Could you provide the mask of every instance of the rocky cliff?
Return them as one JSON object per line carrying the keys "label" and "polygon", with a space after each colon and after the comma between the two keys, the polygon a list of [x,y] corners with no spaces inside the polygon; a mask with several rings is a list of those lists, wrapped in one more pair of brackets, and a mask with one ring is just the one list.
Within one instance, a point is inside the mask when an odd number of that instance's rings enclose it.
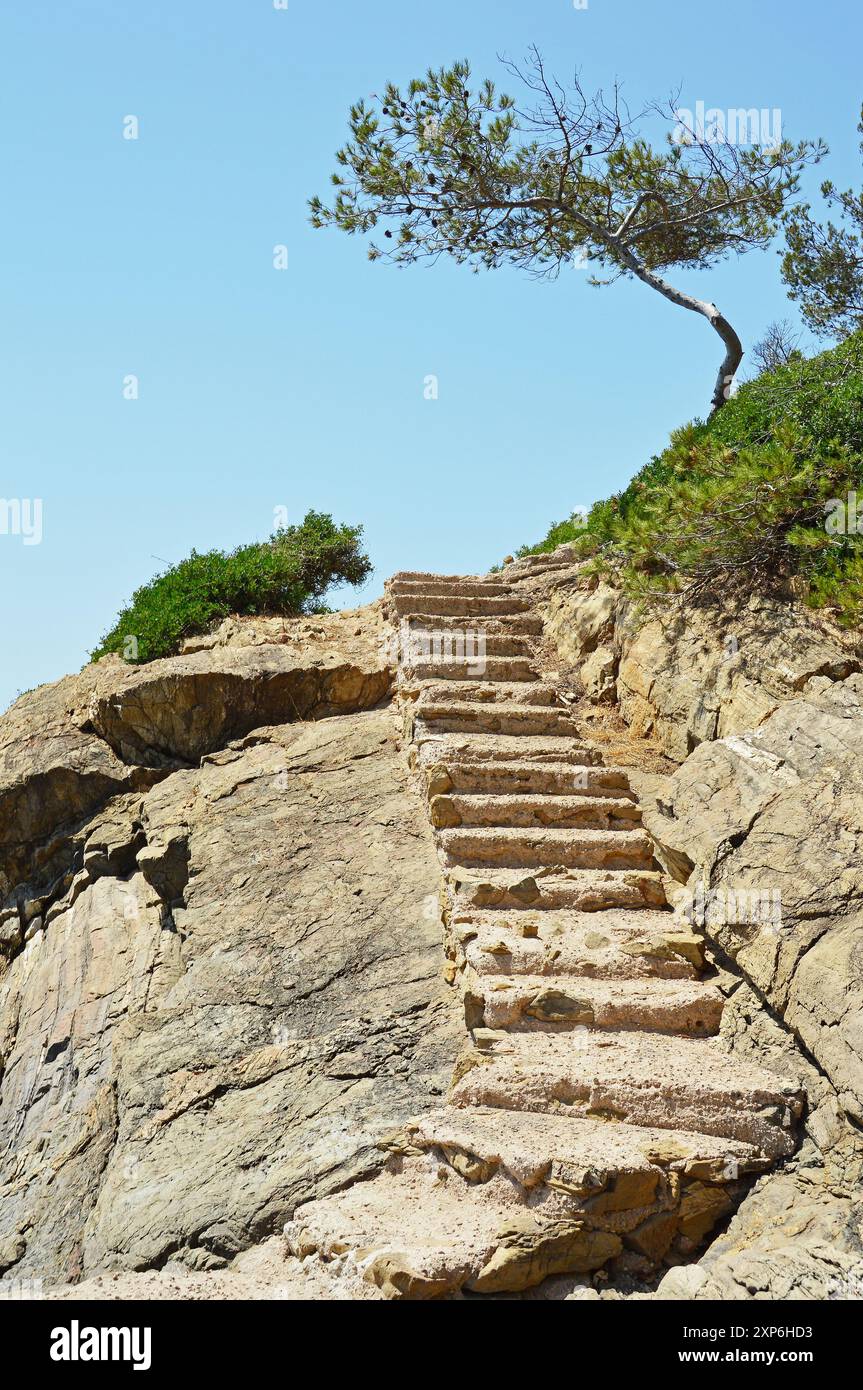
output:
{"label": "rocky cliff", "polygon": [[391,680],[377,610],[307,622],[236,622],[195,652],[135,669],[109,659],[19,700],[0,723],[0,853],[3,951],[0,984],[0,1268],[15,1276],[64,1283],[99,1269],[155,1269],[174,1259],[196,1270],[216,1269],[279,1229],[297,1201],[335,1189],[381,1164],[377,1136],[438,1099],[449,1081],[457,1041],[452,1008],[441,977],[436,862],[426,821],[409,787],[387,698]]}
{"label": "rocky cliff", "polygon": [[[857,852],[863,821],[855,756],[863,739],[863,661],[857,645],[788,599],[645,616],[561,551],[508,565],[493,581],[403,577],[385,605],[312,619],[232,619],[173,658],[133,668],[111,657],[20,699],[0,721],[0,1278],[41,1277],[62,1296],[268,1297],[497,1296],[702,1298],[849,1297],[863,1294],[863,899]],[[446,642],[396,675],[395,621],[407,613]],[[455,647],[467,621],[485,632],[482,680]]]}
{"label": "rocky cliff", "polygon": [[553,588],[537,586],[552,651],[592,704],[618,712],[633,736],[665,757],[666,770],[635,776],[658,860],[666,870],[669,896],[702,927],[729,994],[722,1027],[728,1047],[805,1079],[810,1099],[807,1142],[783,1176],[765,1179],[700,1265],[669,1275],[663,1287],[673,1297],[860,1297],[863,1293],[863,1214],[860,1128],[863,1121],[863,799],[858,768],[863,745],[863,660],[859,640],[793,601],[759,596],[655,614],[640,612],[623,594],[573,565]]}

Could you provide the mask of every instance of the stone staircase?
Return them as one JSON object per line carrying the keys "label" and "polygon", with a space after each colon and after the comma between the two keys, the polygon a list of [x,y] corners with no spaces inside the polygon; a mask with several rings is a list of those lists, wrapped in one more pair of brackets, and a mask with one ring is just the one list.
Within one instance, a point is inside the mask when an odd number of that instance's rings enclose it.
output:
{"label": "stone staircase", "polygon": [[446,977],[462,992],[467,1036],[446,1107],[421,1116],[382,1142],[388,1161],[378,1177],[298,1208],[285,1230],[290,1248],[298,1256],[361,1274],[391,1297],[434,1298],[457,1292],[496,1294],[527,1289],[553,1274],[585,1274],[609,1266],[612,1273],[647,1280],[666,1264],[684,1262],[745,1193],[751,1177],[791,1152],[804,1096],[785,1080],[724,1053],[717,1040],[724,996],[705,976],[701,939],[670,912],[625,770],[605,767],[553,686],[539,680],[531,642],[543,626],[515,585],[502,580],[402,573],[386,586],[389,611],[401,634],[398,689],[409,756],[426,796],[441,860]]}

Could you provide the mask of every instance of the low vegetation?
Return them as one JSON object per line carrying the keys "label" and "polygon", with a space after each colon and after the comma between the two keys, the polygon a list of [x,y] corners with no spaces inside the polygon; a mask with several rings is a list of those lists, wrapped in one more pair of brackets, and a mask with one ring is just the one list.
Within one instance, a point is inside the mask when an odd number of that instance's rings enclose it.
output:
{"label": "low vegetation", "polygon": [[863,533],[863,329],[838,346],[811,359],[797,357],[745,384],[722,412],[675,432],[668,447],[645,466],[622,493],[594,505],[585,521],[578,516],[554,525],[540,544],[521,548],[519,555],[548,551],[568,541],[601,572],[615,574],[629,592],[648,603],[678,598],[707,600],[728,591],[730,586],[785,585],[815,606],[828,607],[843,624],[853,625],[863,617],[863,543],[857,533],[856,495],[860,496],[860,528]]}
{"label": "low vegetation", "polygon": [[292,615],[321,610],[328,589],[336,583],[361,584],[371,572],[371,562],[361,548],[362,526],[337,525],[329,514],[309,511],[301,524],[277,530],[268,541],[245,545],[228,552],[217,550],[192,554],[137,590],[92,655],[94,660],[112,651],[131,661],[146,662],[176,653],[184,638],[207,630],[213,623],[231,615]]}

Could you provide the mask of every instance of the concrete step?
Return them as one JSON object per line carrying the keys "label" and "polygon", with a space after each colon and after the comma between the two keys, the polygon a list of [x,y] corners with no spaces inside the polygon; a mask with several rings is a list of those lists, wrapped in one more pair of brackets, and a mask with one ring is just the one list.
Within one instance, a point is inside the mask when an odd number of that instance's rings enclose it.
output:
{"label": "concrete step", "polygon": [[575,770],[585,766],[598,766],[601,762],[601,753],[585,744],[577,737],[530,737],[518,735],[474,733],[448,734],[417,719],[413,732],[418,748],[417,758],[421,768],[443,763],[448,767],[460,762],[491,764],[495,762],[545,763],[566,764]]}
{"label": "concrete step", "polygon": [[454,1104],[541,1112],[709,1134],[753,1145],[766,1159],[778,1159],[794,1149],[794,1126],[803,1109],[803,1092],[791,1082],[723,1052],[714,1040],[629,1032],[607,1033],[586,1030],[575,1035],[563,1034],[504,1034],[485,1050],[469,1049],[459,1061],[451,1097]]}
{"label": "concrete step", "polygon": [[453,865],[445,872],[454,896],[456,910],[460,913],[470,909],[504,910],[508,912],[547,910],[564,910],[582,913],[591,913],[620,908],[665,908],[667,904],[661,873],[651,870],[550,870],[531,875],[520,869]]}
{"label": "concrete step", "polygon": [[543,868],[558,866],[569,868],[650,869],[653,862],[652,842],[642,830],[533,830],[518,828],[479,828],[441,829],[436,838],[446,866],[496,866],[514,868]]}
{"label": "concrete step", "polygon": [[745,1174],[763,1170],[761,1156],[749,1145],[703,1135],[488,1109],[460,1110],[447,1106],[410,1122],[388,1141],[389,1156],[383,1171],[373,1182],[360,1182],[329,1197],[300,1205],[284,1229],[288,1247],[299,1259],[324,1261],[347,1282],[361,1277],[387,1297],[414,1300],[453,1297],[460,1289],[493,1295],[530,1289],[552,1274],[579,1274],[598,1268],[621,1255],[639,1260],[644,1271],[692,1253],[719,1219],[731,1212],[745,1190]]}
{"label": "concrete step", "polygon": [[416,716],[429,732],[504,734],[526,737],[577,737],[578,729],[568,709],[514,705],[500,706],[484,705],[455,699],[435,703],[421,699],[416,708]]}
{"label": "concrete step", "polygon": [[518,795],[440,794],[430,799],[430,815],[432,823],[437,829],[464,826],[495,826],[499,827],[625,829],[641,825],[641,809],[630,797],[576,796],[523,794]]}
{"label": "concrete step", "polygon": [[635,803],[626,772],[621,769],[558,763],[488,761],[472,763],[453,760],[429,770],[430,794],[452,793],[461,795],[474,794],[489,796],[536,795],[547,797],[625,797]]}
{"label": "concrete step", "polygon": [[697,980],[632,980],[558,976],[551,980],[540,976],[477,975],[470,971],[463,981],[466,1023],[469,1028],[483,1027],[533,1032],[558,1032],[589,1029],[621,1031],[632,1030],[707,1037],[719,1032],[724,998],[717,987]]}
{"label": "concrete step", "polygon": [[452,913],[448,930],[459,958],[479,975],[562,977],[695,979],[704,965],[703,940],[670,912],[616,909],[586,913],[561,910],[539,911],[485,911],[469,909]]}
{"label": "concrete step", "polygon": [[441,616],[472,618],[510,616],[530,613],[531,605],[528,599],[509,594],[485,596],[477,594],[425,594],[415,592],[403,594],[392,594],[388,601],[399,616],[423,616],[429,619]]}

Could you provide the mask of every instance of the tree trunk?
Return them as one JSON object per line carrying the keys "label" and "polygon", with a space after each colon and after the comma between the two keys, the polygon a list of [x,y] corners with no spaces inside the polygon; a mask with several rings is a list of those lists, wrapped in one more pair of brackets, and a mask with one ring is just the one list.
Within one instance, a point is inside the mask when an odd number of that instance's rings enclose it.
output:
{"label": "tree trunk", "polygon": [[704,316],[721,338],[725,346],[726,353],[716,378],[711,404],[713,413],[719,409],[730,396],[735,375],[743,356],[743,347],[736,332],[714,304],[706,302],[676,289],[658,275],[642,266],[635,255],[627,247],[619,246],[618,253],[622,261],[633,274],[672,302]]}

